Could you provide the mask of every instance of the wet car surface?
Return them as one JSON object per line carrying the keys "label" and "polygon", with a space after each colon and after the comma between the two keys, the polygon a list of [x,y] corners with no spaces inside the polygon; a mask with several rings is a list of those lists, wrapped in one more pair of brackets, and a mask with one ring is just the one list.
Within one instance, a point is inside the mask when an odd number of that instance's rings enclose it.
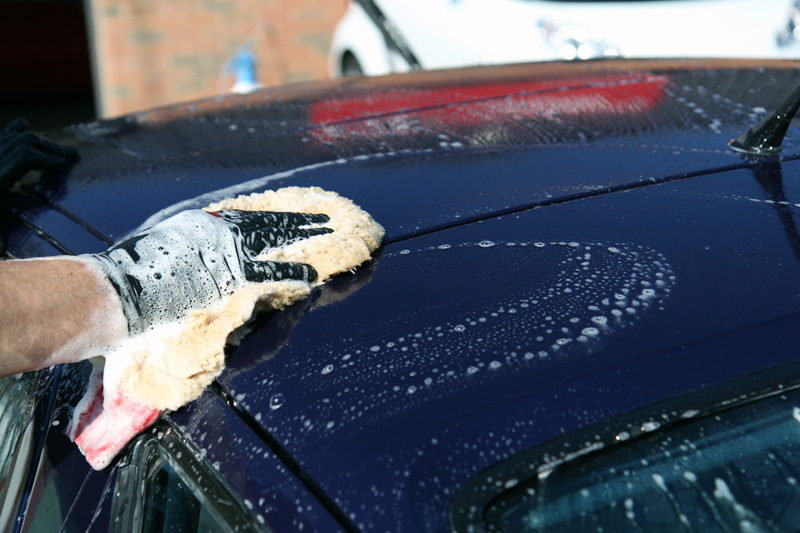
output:
{"label": "wet car surface", "polygon": [[[587,448],[583,437],[572,443],[569,435],[646,407],[795,362],[798,342],[800,236],[794,219],[800,203],[797,130],[791,127],[780,159],[754,160],[735,154],[726,144],[780,103],[798,85],[797,63],[653,61],[534,65],[411,75],[280,89],[162,109],[54,132],[51,138],[77,145],[82,159],[68,171],[27,185],[5,201],[1,226],[11,254],[21,257],[98,251],[137,229],[186,207],[199,207],[226,196],[291,185],[323,187],[353,199],[388,229],[384,245],[370,263],[317,289],[310,298],[280,312],[263,316],[229,355],[227,369],[200,400],[168,416],[147,435],[167,443],[174,439],[212,468],[241,499],[255,525],[281,530],[446,531],[453,498],[475,476],[534,447],[567,438],[564,450]],[[16,524],[22,531],[53,525],[68,531],[106,531],[136,504],[117,479],[135,479],[141,469],[131,452],[104,472],[93,472],[63,432],[88,370],[77,365],[42,372],[34,411],[34,450],[44,449],[38,472],[28,473],[27,517]],[[793,382],[788,371],[774,385]]]}

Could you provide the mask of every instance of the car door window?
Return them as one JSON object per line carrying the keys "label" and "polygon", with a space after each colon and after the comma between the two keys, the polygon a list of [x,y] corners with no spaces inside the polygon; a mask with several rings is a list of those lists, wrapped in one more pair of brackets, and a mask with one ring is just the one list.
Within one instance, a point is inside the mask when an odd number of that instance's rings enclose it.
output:
{"label": "car door window", "polygon": [[162,457],[156,457],[146,480],[146,489],[144,499],[142,533],[187,533],[200,532],[207,533],[226,532],[225,527],[204,506],[181,475]]}
{"label": "car door window", "polygon": [[39,375],[38,371],[19,376],[0,379],[0,451],[0,509],[0,528],[12,518],[11,514],[16,508],[22,487],[27,478],[26,474],[31,460],[32,434],[33,427],[30,423],[34,402],[34,394]]}
{"label": "car door window", "polygon": [[200,533],[265,531],[253,514],[210,465],[168,423],[160,422],[152,430],[141,436],[134,442],[131,453],[121,463],[112,516],[117,517],[112,525],[112,531],[140,531],[144,533]]}

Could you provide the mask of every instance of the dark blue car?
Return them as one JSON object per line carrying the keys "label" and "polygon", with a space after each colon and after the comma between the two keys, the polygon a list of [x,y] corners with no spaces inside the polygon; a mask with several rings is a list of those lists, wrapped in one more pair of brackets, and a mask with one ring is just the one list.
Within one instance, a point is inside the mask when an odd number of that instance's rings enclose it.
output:
{"label": "dark blue car", "polygon": [[369,263],[316,289],[310,297],[283,311],[259,315],[243,341],[228,353],[227,369],[197,402],[162,417],[104,471],[94,471],[63,432],[90,372],[89,364],[62,366],[4,382],[0,528],[10,531],[646,531],[795,531],[800,523],[800,154],[797,125],[790,125],[780,153],[764,156],[741,155],[727,145],[781,103],[800,84],[800,62],[661,61],[542,64],[427,73],[293,86],[169,107],[50,132],[51,139],[77,147],[81,159],[63,171],[28,176],[2,201],[0,234],[13,258],[102,251],[149,219],[244,193],[293,185],[322,187],[354,200],[388,230],[383,246]]}

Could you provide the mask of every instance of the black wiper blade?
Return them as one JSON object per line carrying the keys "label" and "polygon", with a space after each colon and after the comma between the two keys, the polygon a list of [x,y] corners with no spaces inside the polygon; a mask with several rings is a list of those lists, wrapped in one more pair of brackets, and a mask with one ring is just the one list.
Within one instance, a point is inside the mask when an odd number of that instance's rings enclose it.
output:
{"label": "black wiper blade", "polygon": [[731,140],[728,144],[735,151],[749,155],[764,156],[778,154],[782,148],[782,143],[792,119],[800,107],[800,85],[776,110],[768,115],[757,124],[735,139]]}
{"label": "black wiper blade", "polygon": [[376,25],[383,36],[388,46],[396,50],[403,58],[412,70],[421,70],[421,64],[398,29],[383,13],[373,0],[356,0],[359,4]]}

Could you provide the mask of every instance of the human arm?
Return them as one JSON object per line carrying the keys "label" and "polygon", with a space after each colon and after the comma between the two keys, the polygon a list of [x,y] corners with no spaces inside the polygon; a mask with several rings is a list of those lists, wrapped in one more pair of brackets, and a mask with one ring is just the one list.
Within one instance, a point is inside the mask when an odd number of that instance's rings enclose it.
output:
{"label": "human arm", "polygon": [[0,262],[0,375],[9,375],[58,363],[78,361],[103,354],[107,347],[131,335],[136,335],[155,325],[180,320],[194,310],[212,306],[248,283],[298,279],[312,282],[317,274],[309,264],[260,261],[255,258],[267,249],[332,231],[319,225],[329,221],[325,215],[236,211],[206,212],[199,209],[183,212],[140,233],[100,254],[37,260]]}
{"label": "human arm", "polygon": [[114,298],[111,286],[102,276],[99,268],[84,260],[67,257],[62,258],[0,261],[0,376],[7,376],[65,361],[72,361],[98,355],[98,350],[127,336],[127,323],[118,300]]}

